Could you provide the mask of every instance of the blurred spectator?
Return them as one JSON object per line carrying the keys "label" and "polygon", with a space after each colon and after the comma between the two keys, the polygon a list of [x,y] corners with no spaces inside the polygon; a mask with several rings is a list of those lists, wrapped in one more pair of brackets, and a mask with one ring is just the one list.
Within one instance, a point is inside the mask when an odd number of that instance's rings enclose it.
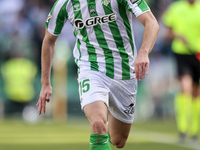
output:
{"label": "blurred spectator", "polygon": [[178,130],[180,133],[180,140],[184,141],[188,128],[191,136],[192,136],[193,140],[197,139],[198,130],[199,126],[200,102],[200,93],[199,89],[200,77],[200,59],[196,58],[200,56],[200,18],[199,20],[200,12],[200,3],[196,0],[185,0],[183,1],[179,1],[172,3],[166,12],[163,17],[163,22],[168,28],[168,33],[167,38],[172,40],[172,49],[177,62],[178,69],[178,75],[181,87],[181,91],[175,97],[175,101],[174,101],[176,116]]}
{"label": "blurred spectator", "polygon": [[25,58],[15,57],[13,57],[4,62],[1,66],[1,72],[3,79],[4,89],[6,97],[5,106],[5,114],[11,114],[20,113],[24,110],[23,109],[29,102],[35,98],[35,94],[34,85],[33,81],[37,72],[37,68],[35,64],[31,61]]}

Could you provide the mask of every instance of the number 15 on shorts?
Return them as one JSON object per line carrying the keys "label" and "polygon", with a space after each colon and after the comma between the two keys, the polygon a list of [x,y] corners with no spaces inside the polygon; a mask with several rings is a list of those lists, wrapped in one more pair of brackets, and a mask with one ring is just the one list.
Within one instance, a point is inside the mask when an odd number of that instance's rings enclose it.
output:
{"label": "number 15 on shorts", "polygon": [[87,79],[83,80],[83,81],[79,83],[80,89],[80,95],[82,95],[82,93],[87,93],[85,92],[89,91],[90,87],[90,84],[87,82],[91,81],[88,79]]}

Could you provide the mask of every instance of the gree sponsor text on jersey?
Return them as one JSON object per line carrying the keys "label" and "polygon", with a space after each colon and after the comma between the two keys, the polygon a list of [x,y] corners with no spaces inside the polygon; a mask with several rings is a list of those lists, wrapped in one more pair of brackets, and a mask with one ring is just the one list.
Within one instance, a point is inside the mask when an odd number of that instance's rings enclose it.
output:
{"label": "gree sponsor text on jersey", "polygon": [[101,24],[99,25],[111,22],[116,21],[116,17],[117,18],[115,13],[112,13],[112,14],[101,16],[103,17],[98,16],[92,17],[85,20],[85,22],[81,19],[75,19],[74,22],[74,26],[79,29],[81,29],[85,26],[88,27],[94,26],[98,24]]}

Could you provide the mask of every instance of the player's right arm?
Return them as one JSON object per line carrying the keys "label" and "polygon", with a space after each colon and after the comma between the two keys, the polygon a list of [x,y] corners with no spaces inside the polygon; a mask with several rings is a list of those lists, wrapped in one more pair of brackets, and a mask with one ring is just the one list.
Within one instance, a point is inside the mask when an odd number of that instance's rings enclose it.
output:
{"label": "player's right arm", "polygon": [[65,23],[68,18],[68,14],[66,10],[66,5],[67,7],[68,1],[66,0],[57,0],[52,8],[46,21],[46,29],[45,36],[43,40],[42,51],[42,73],[41,80],[42,86],[39,99],[37,104],[38,108],[38,112],[40,115],[43,109],[43,113],[45,113],[46,109],[46,102],[48,102],[50,101],[50,97],[52,93],[52,88],[50,84],[50,78],[51,66],[54,54],[55,48],[55,43],[58,36],[60,34]]}
{"label": "player's right arm", "polygon": [[50,83],[50,79],[51,67],[54,54],[55,50],[55,43],[57,38],[58,37],[51,34],[46,30],[44,40],[43,38],[42,51],[42,59],[41,57],[42,63],[42,70],[41,81],[42,87],[40,93],[39,99],[37,105],[35,106],[38,106],[38,114],[41,114],[42,111],[42,109],[44,114],[46,111],[46,102],[48,102],[50,101],[50,97],[52,93],[52,88]]}

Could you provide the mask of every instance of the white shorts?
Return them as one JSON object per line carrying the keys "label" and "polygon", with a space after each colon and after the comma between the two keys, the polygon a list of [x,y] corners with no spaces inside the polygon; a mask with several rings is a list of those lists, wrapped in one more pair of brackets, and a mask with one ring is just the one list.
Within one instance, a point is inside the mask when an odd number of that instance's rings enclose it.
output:
{"label": "white shorts", "polygon": [[118,80],[112,79],[101,73],[97,71],[94,71],[90,70],[88,71],[80,72],[78,76],[79,92],[81,104],[81,108],[83,109],[83,107],[91,103],[98,101],[102,101],[107,105],[108,109],[113,116],[117,119],[125,123],[130,124],[133,122],[134,118],[134,110],[136,102],[137,86],[137,79],[122,80]]}

